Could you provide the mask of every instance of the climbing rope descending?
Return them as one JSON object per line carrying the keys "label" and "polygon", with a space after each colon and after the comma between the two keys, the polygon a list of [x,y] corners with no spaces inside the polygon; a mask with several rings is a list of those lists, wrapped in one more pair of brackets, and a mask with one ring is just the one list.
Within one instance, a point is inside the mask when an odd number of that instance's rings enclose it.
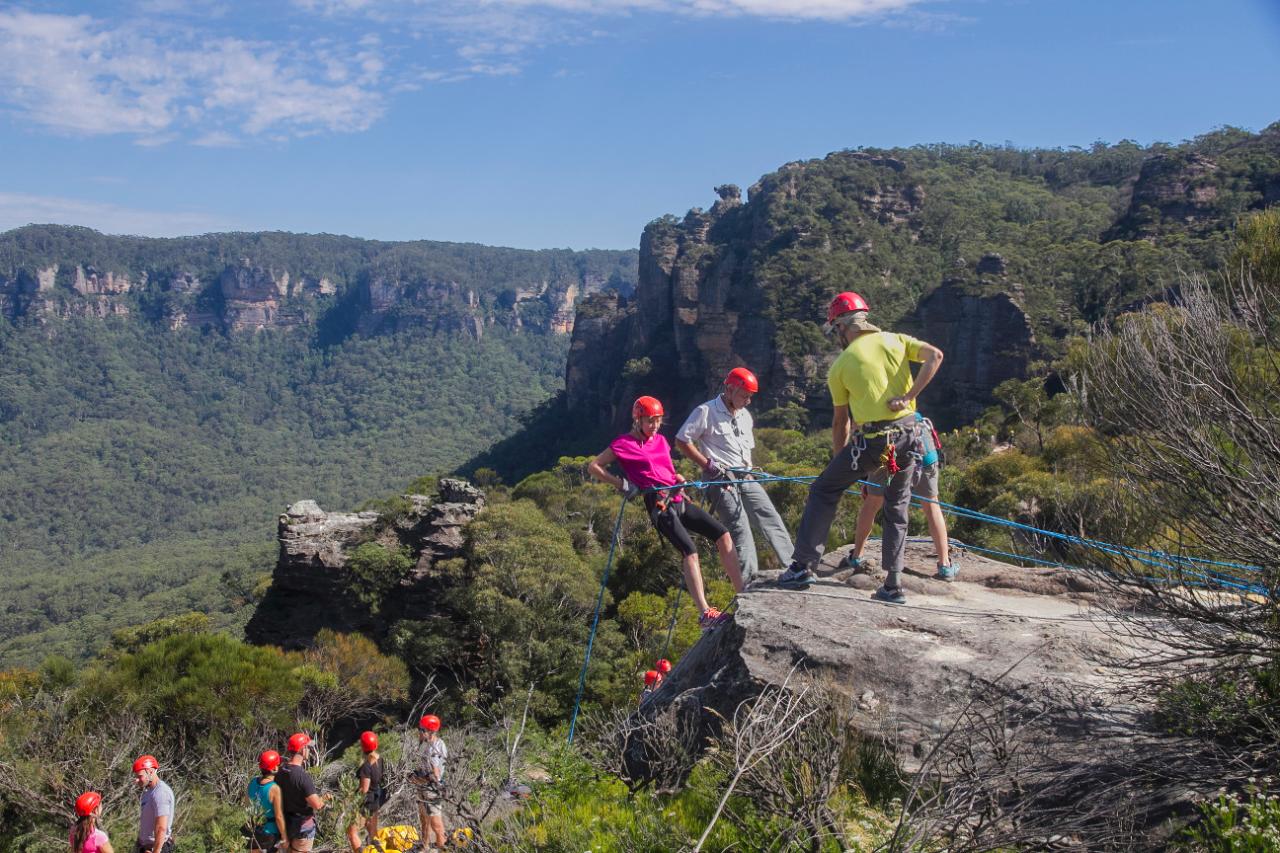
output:
{"label": "climbing rope descending", "polygon": [[683,592],[683,587],[677,587],[677,594],[674,601],[672,609],[672,614],[662,652],[659,656],[659,659],[666,659],[667,657],[678,616],[680,599]]}
{"label": "climbing rope descending", "polygon": [[568,742],[572,744],[575,733],[577,719],[594,641],[598,628],[604,594],[609,576],[629,495],[624,495],[621,501],[611,540],[609,553],[603,573],[592,625],[589,636],[572,713],[568,737]]}
{"label": "climbing rope descending", "polygon": [[[942,501],[913,494],[912,503],[917,506],[932,502],[950,515],[1010,529],[1097,551],[1171,573],[1173,577],[1152,576],[1148,581],[1153,584],[1174,584],[1211,589],[1225,589],[1242,593],[1273,597],[1274,591],[1259,583],[1217,570],[1232,569],[1253,573],[1264,572],[1260,566],[1172,554],[1163,551],[1130,547],[1045,529]],[[575,699],[568,737],[572,744],[594,640],[598,627],[604,595],[620,532],[628,495],[622,499],[604,571]],[[1098,570],[950,540],[959,549],[990,554],[1045,566],[1089,573]],[[741,487],[742,479],[688,481],[643,489],[641,493],[673,491],[684,489],[704,489],[711,486]],[[730,473],[751,476],[756,483],[808,483],[817,479],[817,475],[779,476],[758,470],[734,468]],[[675,600],[662,656],[666,658],[679,612],[680,589]],[[854,485],[878,487],[882,484],[860,480]],[[849,489],[846,493],[855,494],[859,490]]]}

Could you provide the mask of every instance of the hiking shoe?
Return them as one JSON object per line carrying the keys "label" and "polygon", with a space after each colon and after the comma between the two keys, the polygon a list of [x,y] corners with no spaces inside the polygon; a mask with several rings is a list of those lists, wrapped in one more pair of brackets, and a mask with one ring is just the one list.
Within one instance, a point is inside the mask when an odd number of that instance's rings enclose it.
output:
{"label": "hiking shoe", "polygon": [[900,588],[890,588],[882,586],[872,595],[873,599],[882,602],[896,604],[905,604],[907,599]]}
{"label": "hiking shoe", "polygon": [[780,588],[800,590],[805,589],[817,582],[817,577],[807,566],[794,561],[775,581],[775,585]]}
{"label": "hiking shoe", "polygon": [[846,555],[840,567],[842,569],[851,569],[855,572],[865,572],[869,567],[865,560],[860,557]]}
{"label": "hiking shoe", "polygon": [[710,607],[699,616],[699,626],[701,630],[706,631],[710,630],[718,625],[726,619],[725,615],[720,611],[714,607]]}
{"label": "hiking shoe", "polygon": [[952,564],[938,564],[936,573],[934,578],[950,582],[957,576],[957,568]]}

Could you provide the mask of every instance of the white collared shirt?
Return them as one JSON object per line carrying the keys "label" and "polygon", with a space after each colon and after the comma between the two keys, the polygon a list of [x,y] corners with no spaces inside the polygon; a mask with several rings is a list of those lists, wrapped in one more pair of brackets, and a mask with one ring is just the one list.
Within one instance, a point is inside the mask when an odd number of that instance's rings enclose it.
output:
{"label": "white collared shirt", "polygon": [[675,435],[678,440],[697,444],[706,456],[723,468],[751,468],[751,454],[755,444],[753,434],[753,419],[745,407],[732,414],[721,395],[717,396],[694,409]]}

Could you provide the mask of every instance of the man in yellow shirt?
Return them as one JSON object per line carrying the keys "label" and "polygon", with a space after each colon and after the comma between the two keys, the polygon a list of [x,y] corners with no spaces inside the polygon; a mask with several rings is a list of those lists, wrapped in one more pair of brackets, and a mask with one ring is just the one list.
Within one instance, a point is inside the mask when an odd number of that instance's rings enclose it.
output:
{"label": "man in yellow shirt", "polygon": [[[828,371],[828,384],[834,408],[832,427],[832,460],[811,486],[796,538],[793,561],[776,583],[782,588],[803,589],[817,581],[812,569],[820,559],[841,495],[860,479],[884,483],[882,563],[888,574],[882,587],[874,595],[877,600],[898,604],[906,602],[900,584],[906,538],[912,469],[920,452],[915,400],[936,374],[944,356],[940,348],[903,334],[884,332],[867,320],[869,306],[859,294],[848,292],[837,295],[829,307],[827,329],[836,333],[844,349]],[[910,362],[923,364],[918,376],[912,377]]]}

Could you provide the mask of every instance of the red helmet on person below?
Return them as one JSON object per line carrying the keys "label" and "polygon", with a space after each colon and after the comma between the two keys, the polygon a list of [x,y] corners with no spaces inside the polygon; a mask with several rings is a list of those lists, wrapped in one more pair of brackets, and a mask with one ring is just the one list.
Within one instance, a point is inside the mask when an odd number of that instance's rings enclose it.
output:
{"label": "red helmet on person below", "polygon": [[274,772],[278,770],[282,760],[280,754],[274,750],[267,750],[260,753],[258,764],[260,769],[267,772]]}
{"label": "red helmet on person below", "polygon": [[292,753],[300,753],[306,749],[312,742],[310,737],[305,733],[300,732],[294,734],[288,739],[287,744],[288,751]]}
{"label": "red helmet on person below", "polygon": [[434,715],[425,715],[420,720],[419,724],[421,729],[432,732],[438,731],[441,726],[441,721],[439,717]]}
{"label": "red helmet on person below", "polygon": [[75,802],[75,808],[77,815],[82,817],[90,815],[97,809],[101,802],[102,798],[100,794],[95,792],[85,792],[80,795]]}
{"label": "red helmet on person below", "polygon": [[370,753],[377,750],[379,743],[377,734],[372,731],[366,731],[361,734],[360,739],[362,750],[366,753]]}
{"label": "red helmet on person below", "polygon": [[672,665],[670,661],[664,658],[665,659],[659,659],[656,663],[656,668],[658,672],[664,675],[669,673],[672,669]]}
{"label": "red helmet on person below", "polygon": [[638,419],[642,417],[658,417],[664,415],[664,410],[661,402],[655,398],[650,396],[641,396],[633,403],[632,414],[633,419]]}
{"label": "red helmet on person below", "polygon": [[724,384],[726,385],[739,387],[750,393],[754,394],[758,392],[759,385],[756,377],[751,371],[744,367],[737,367],[730,371],[724,380]]}
{"label": "red helmet on person below", "polygon": [[644,675],[644,684],[647,686],[653,686],[657,681],[660,675],[654,670],[647,670]]}
{"label": "red helmet on person below", "polygon": [[144,770],[154,770],[158,769],[158,762],[152,755],[142,755],[135,760],[132,766],[133,773],[138,773]]}
{"label": "red helmet on person below", "polygon": [[839,317],[850,312],[869,312],[869,305],[862,296],[854,292],[844,292],[837,295],[830,304],[828,309],[827,322],[832,323]]}

